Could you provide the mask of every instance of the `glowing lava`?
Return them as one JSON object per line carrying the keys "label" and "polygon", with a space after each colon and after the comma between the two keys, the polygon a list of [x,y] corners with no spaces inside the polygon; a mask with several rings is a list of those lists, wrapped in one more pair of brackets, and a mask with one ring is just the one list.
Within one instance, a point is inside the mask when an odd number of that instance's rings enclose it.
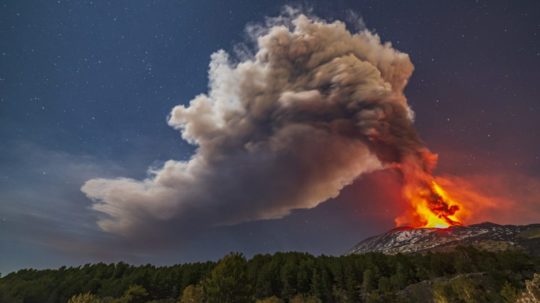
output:
{"label": "glowing lava", "polygon": [[438,184],[433,180],[429,181],[416,182],[405,184],[403,191],[404,196],[410,203],[411,208],[408,213],[396,219],[396,224],[400,226],[405,224],[417,228],[444,228],[463,224],[460,214],[465,212],[462,204],[452,199],[448,193]]}

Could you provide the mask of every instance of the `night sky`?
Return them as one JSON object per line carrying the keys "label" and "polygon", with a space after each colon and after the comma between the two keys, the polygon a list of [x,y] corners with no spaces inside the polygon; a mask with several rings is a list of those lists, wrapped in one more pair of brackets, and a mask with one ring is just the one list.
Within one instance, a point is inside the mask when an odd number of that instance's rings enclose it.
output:
{"label": "night sky", "polygon": [[[196,148],[182,140],[178,132],[167,124],[167,117],[174,106],[187,103],[195,96],[208,90],[208,66],[211,54],[221,49],[233,53],[236,46],[246,41],[245,25],[264,21],[265,16],[278,16],[287,1],[0,1],[0,230],[0,270],[2,274],[25,267],[46,268],[100,261],[164,264],[215,259],[230,251],[239,251],[249,255],[260,252],[305,251],[315,254],[341,254],[365,237],[380,233],[394,226],[394,218],[400,211],[397,183],[382,172],[364,176],[343,190],[340,196],[309,210],[297,210],[283,219],[257,221],[210,229],[199,234],[187,244],[163,246],[150,242],[141,247],[99,229],[90,200],[80,191],[83,183],[95,177],[144,179],[150,167],[160,167],[169,159],[188,160]],[[540,1],[312,1],[300,3],[315,15],[328,20],[345,20],[354,13],[362,18],[367,28],[410,56],[415,68],[405,92],[416,115],[416,127],[430,149],[439,154],[439,167],[436,173],[463,177],[491,192],[515,200],[515,212],[488,213],[478,218],[514,224],[540,222]]]}

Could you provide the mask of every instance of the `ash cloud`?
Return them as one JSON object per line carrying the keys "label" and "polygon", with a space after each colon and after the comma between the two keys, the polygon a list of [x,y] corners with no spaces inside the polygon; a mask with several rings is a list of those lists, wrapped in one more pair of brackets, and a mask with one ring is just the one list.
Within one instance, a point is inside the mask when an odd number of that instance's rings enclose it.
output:
{"label": "ash cloud", "polygon": [[295,209],[308,209],[338,195],[342,189],[363,174],[411,159],[425,166],[431,166],[426,150],[412,126],[414,116],[402,92],[414,68],[408,55],[395,50],[389,43],[382,43],[377,35],[365,30],[351,33],[341,21],[329,22],[290,11],[285,15],[267,20],[264,26],[250,27],[249,32],[257,37],[253,56],[232,59],[225,51],[218,51],[212,55],[209,70],[209,91],[192,99],[187,106],[179,105],[173,108],[168,119],[169,125],[180,131],[182,138],[198,148],[189,161],[169,160],[158,170],[151,170],[148,179],[138,180],[125,178],[109,179],[90,179],[81,189],[93,202],[92,208],[101,214],[97,224],[105,231],[131,238],[159,239],[166,230],[174,230],[174,239],[179,240],[206,228],[264,219],[282,218]]}

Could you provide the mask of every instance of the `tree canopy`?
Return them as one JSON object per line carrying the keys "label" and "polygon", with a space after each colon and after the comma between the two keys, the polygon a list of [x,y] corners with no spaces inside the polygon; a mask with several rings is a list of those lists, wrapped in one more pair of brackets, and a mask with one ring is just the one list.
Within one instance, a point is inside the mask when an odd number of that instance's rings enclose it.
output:
{"label": "tree canopy", "polygon": [[523,253],[510,251],[494,253],[463,247],[451,252],[391,256],[375,253],[341,256],[313,256],[309,254],[295,252],[255,255],[250,260],[237,253],[229,254],[217,262],[192,263],[158,267],[152,265],[134,266],[122,262],[113,264],[97,263],[74,267],[44,270],[26,269],[11,273],[0,279],[0,303],[108,303],[179,302],[183,303],[206,302],[226,303],[235,302],[421,302],[422,296],[429,296],[452,302],[505,302],[515,298],[523,290],[526,280],[531,278],[535,272],[540,272],[540,259]]}

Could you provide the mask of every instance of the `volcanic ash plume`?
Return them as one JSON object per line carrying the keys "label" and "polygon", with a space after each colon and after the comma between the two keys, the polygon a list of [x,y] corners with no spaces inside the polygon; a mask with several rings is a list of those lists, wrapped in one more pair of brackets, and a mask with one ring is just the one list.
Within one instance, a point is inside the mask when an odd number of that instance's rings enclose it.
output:
{"label": "volcanic ash plume", "polygon": [[[302,15],[295,15],[269,19],[266,25],[250,31],[257,34],[255,55],[234,63],[223,50],[212,55],[209,71],[209,92],[193,98],[187,106],[179,105],[173,108],[168,121],[169,125],[180,131],[183,138],[198,148],[189,161],[167,161],[161,169],[152,171],[146,180],[119,179],[94,179],[87,181],[81,189],[94,202],[93,209],[103,214],[98,223],[103,230],[127,236],[153,235],[159,226],[166,225],[181,230],[195,230],[203,227],[282,217],[294,209],[311,208],[339,194],[340,190],[362,174],[389,166],[396,167],[403,172],[406,192],[424,197],[428,208],[442,213],[443,220],[450,219],[456,209],[439,199],[432,183],[431,172],[437,158],[424,147],[413,127],[413,114],[402,91],[414,69],[408,55],[395,50],[389,43],[381,43],[380,38],[366,30],[352,34],[341,21],[331,23]],[[423,219],[413,218],[420,227]]]}

